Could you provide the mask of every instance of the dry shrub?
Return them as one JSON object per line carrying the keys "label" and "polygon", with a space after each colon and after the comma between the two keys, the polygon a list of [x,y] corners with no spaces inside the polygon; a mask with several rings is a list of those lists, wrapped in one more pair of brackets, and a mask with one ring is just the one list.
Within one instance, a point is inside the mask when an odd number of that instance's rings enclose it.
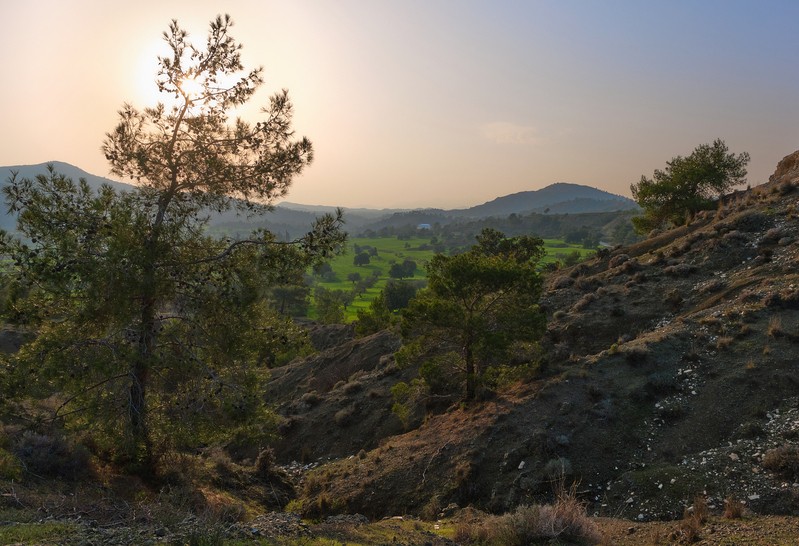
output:
{"label": "dry shrub", "polygon": [[593,544],[601,543],[603,538],[597,526],[586,513],[584,504],[576,496],[576,489],[573,485],[569,490],[562,488],[553,504],[545,505],[519,506],[515,511],[499,516],[488,517],[482,524],[466,523],[456,529],[456,541],[461,542],[487,544],[502,546],[522,546],[555,538],[559,540]]}
{"label": "dry shrub", "polygon": [[255,475],[262,479],[269,479],[273,474],[275,470],[276,457],[273,448],[264,448],[259,454],[255,462]]}
{"label": "dry shrub", "polygon": [[726,336],[717,338],[716,347],[719,350],[723,350],[729,347],[733,343],[734,339],[733,337]]}
{"label": "dry shrub", "polygon": [[364,386],[358,381],[350,381],[342,387],[344,394],[351,395],[360,391]]}
{"label": "dry shrub", "polygon": [[579,300],[574,304],[573,309],[575,311],[581,311],[587,307],[590,303],[596,300],[596,295],[593,293],[586,294]]}
{"label": "dry shrub", "polygon": [[678,525],[677,534],[681,542],[688,543],[697,542],[700,538],[700,532],[702,524],[706,522],[709,515],[707,499],[702,495],[697,495],[694,499],[693,505],[685,510],[683,518]]}
{"label": "dry shrub", "polygon": [[699,541],[701,537],[700,535],[701,525],[698,520],[692,517],[687,517],[679,522],[676,534],[680,542],[687,543],[693,543]]}
{"label": "dry shrub", "polygon": [[725,508],[723,513],[723,517],[729,519],[739,519],[743,516],[744,506],[742,502],[730,494],[725,500],[724,503]]}
{"label": "dry shrub", "polygon": [[772,338],[776,338],[784,334],[780,317],[774,315],[769,321],[767,329],[767,335]]}
{"label": "dry shrub", "polygon": [[791,445],[785,445],[770,450],[765,453],[762,463],[763,467],[782,476],[787,479],[796,479],[799,475],[799,447]]}
{"label": "dry shrub", "polygon": [[347,426],[352,422],[355,412],[355,408],[352,406],[348,406],[341,409],[335,413],[334,417],[334,421],[338,426],[343,427]]}
{"label": "dry shrub", "polygon": [[709,515],[709,511],[708,504],[706,497],[702,495],[697,495],[694,499],[694,503],[691,512],[691,516],[695,518],[701,524],[706,522]]}

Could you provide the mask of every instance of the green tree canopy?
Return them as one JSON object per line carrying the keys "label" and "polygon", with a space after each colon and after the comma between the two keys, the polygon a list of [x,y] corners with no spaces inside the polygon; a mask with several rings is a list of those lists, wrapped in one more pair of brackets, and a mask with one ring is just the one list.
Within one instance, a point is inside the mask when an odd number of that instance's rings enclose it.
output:
{"label": "green tree canopy", "polygon": [[716,139],[712,145],[704,144],[699,146],[687,157],[678,156],[668,161],[664,170],[655,170],[652,179],[642,175],[640,182],[630,185],[633,197],[643,209],[643,215],[632,219],[637,232],[642,233],[661,226],[667,222],[676,225],[683,224],[698,211],[713,208],[715,199],[735,186],[744,183],[747,172],[746,166],[750,158],[746,152],[737,155],[729,152],[726,143],[720,139]]}
{"label": "green tree canopy", "polygon": [[212,20],[205,46],[194,46],[175,20],[164,35],[172,54],[159,59],[158,88],[178,101],[171,109],[161,104],[141,110],[125,104],[117,127],[107,135],[102,148],[115,174],[138,181],[134,191],[119,194],[107,186],[95,194],[84,181],[76,183],[52,171],[33,180],[12,178],[4,191],[10,211],[19,211],[20,240],[3,234],[2,250],[13,259],[22,282],[31,290],[24,317],[38,328],[38,337],[13,357],[18,386],[36,394],[61,396],[60,417],[70,416],[73,425],[107,426],[108,438],[120,455],[147,472],[155,469],[156,455],[165,449],[207,442],[210,435],[234,435],[264,419],[263,397],[258,385],[274,356],[297,342],[299,331],[270,305],[269,286],[286,286],[302,278],[302,271],[327,257],[344,242],[339,217],[321,217],[306,236],[294,242],[280,242],[270,232],[260,231],[236,241],[205,236],[204,230],[209,213],[233,208],[250,213],[266,212],[272,200],[285,194],[293,178],[312,161],[312,144],[305,138],[295,138],[291,125],[293,108],[285,90],[274,95],[257,124],[229,119],[229,110],[248,101],[262,84],[261,69],[245,71],[240,62],[240,45],[229,36],[230,17]]}
{"label": "green tree canopy", "polygon": [[545,252],[542,239],[529,236],[506,238],[502,233],[492,229],[483,229],[472,249],[455,256],[436,255],[427,265],[428,287],[420,291],[402,314],[402,334],[407,343],[406,352],[420,355],[423,360],[435,359],[443,353],[460,362],[465,383],[465,395],[468,400],[475,397],[478,380],[491,365],[504,363],[513,344],[520,341],[536,342],[543,333],[545,322],[538,305],[541,289],[541,280],[537,267]]}

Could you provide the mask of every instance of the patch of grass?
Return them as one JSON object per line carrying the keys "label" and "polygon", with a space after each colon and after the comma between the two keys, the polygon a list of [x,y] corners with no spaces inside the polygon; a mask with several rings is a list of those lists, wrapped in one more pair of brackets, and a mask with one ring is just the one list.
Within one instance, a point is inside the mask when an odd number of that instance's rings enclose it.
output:
{"label": "patch of grass", "polygon": [[41,523],[20,523],[0,526],[0,544],[29,544],[52,543],[59,543],[75,535],[79,528],[77,525],[69,523],[53,522],[45,522]]}
{"label": "patch of grass", "polygon": [[[346,253],[332,258],[329,263],[333,271],[335,280],[327,281],[316,278],[318,285],[330,290],[352,291],[354,283],[348,279],[350,274],[359,273],[362,279],[376,274],[378,279],[375,285],[356,297],[345,309],[345,319],[348,323],[356,319],[358,310],[368,310],[371,303],[379,294],[389,280],[389,271],[393,263],[401,263],[406,259],[413,260],[418,265],[414,275],[405,280],[422,280],[426,278],[425,264],[436,254],[430,244],[429,238],[415,237],[405,240],[401,240],[394,237],[376,237],[370,238],[352,237]],[[594,249],[586,249],[578,244],[570,244],[558,239],[544,239],[546,254],[541,261],[542,265],[552,264],[558,261],[558,255],[567,252],[571,253],[578,252],[582,261],[595,253]],[[362,247],[374,247],[378,253],[370,257],[370,261],[368,265],[356,266],[353,262],[355,245]],[[313,302],[309,314],[314,317]]]}

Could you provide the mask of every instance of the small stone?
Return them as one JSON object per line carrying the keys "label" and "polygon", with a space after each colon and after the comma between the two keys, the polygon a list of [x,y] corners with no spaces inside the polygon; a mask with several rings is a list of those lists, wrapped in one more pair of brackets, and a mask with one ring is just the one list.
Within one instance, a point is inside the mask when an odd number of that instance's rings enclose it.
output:
{"label": "small stone", "polygon": [[634,501],[633,497],[631,497],[627,499],[626,503],[628,504],[632,504]]}
{"label": "small stone", "polygon": [[749,495],[748,498],[750,500],[757,500],[761,497],[760,496],[759,494],[751,494],[753,495]]}
{"label": "small stone", "polygon": [[526,466],[526,462],[525,461],[521,461],[518,466],[518,470],[522,470]]}

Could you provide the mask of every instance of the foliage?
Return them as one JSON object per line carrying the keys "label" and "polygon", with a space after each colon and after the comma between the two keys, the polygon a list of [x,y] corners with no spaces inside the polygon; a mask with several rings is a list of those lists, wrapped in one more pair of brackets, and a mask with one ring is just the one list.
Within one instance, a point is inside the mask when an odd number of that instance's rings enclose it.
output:
{"label": "foliage", "polygon": [[489,366],[505,363],[515,343],[537,341],[543,332],[544,318],[537,305],[542,283],[537,269],[544,252],[542,240],[529,236],[507,238],[497,230],[485,229],[477,238],[477,244],[466,252],[453,256],[436,255],[427,265],[429,287],[419,292],[402,314],[402,335],[410,347],[404,351],[417,350],[431,367],[427,375],[433,380],[436,360],[442,358],[448,362],[456,355],[465,382],[467,399],[474,399],[478,381]]}
{"label": "foliage", "polygon": [[75,479],[85,478],[90,471],[88,450],[82,445],[72,443],[59,436],[54,435],[40,434],[29,430],[24,432],[22,436],[16,444],[14,451],[26,470],[38,476],[54,478]]}
{"label": "foliage", "polygon": [[345,309],[351,300],[351,294],[342,290],[329,290],[319,285],[314,292],[314,299],[316,307],[317,319],[324,324],[328,324],[343,323],[345,318]]}
{"label": "foliage", "polygon": [[353,260],[353,264],[357,266],[364,266],[370,264],[370,255],[366,252],[360,252],[354,256]]}
{"label": "foliage", "polygon": [[389,327],[392,321],[392,314],[386,303],[385,291],[381,291],[379,295],[372,300],[368,309],[358,309],[357,312],[356,332],[359,336],[363,336],[375,333]]}
{"label": "foliage", "polygon": [[655,169],[652,179],[642,176],[639,182],[631,185],[631,193],[643,210],[643,216],[633,218],[633,223],[639,234],[661,226],[666,222],[676,225],[683,224],[693,216],[697,211],[714,208],[714,199],[738,184],[744,183],[747,172],[746,166],[750,158],[748,153],[744,152],[740,154],[729,153],[726,143],[717,138],[712,145],[704,144],[699,146],[687,157],[677,156],[668,161],[664,170]]}
{"label": "foliage", "polygon": [[389,276],[397,279],[401,279],[413,276],[417,268],[416,262],[410,259],[406,259],[401,263],[393,263],[389,271]]}
{"label": "foliage", "polygon": [[141,111],[125,104],[117,127],[107,135],[102,148],[115,174],[138,181],[135,191],[119,194],[106,185],[95,194],[84,180],[77,183],[51,170],[33,180],[12,178],[4,191],[11,212],[19,212],[20,241],[3,234],[2,249],[13,261],[28,297],[15,307],[40,334],[12,358],[16,389],[44,397],[57,393],[62,402],[54,417],[68,418],[70,426],[87,426],[100,433],[119,455],[147,472],[155,470],[156,454],[170,448],[197,445],[268,423],[260,387],[267,366],[302,343],[298,328],[274,309],[276,299],[267,288],[294,284],[306,269],[330,256],[344,241],[339,217],[321,217],[304,238],[286,243],[263,230],[241,240],[217,239],[204,235],[208,212],[234,209],[252,214],[268,211],[270,201],[285,194],[292,180],[313,159],[310,141],[295,138],[291,128],[292,106],[285,91],[273,96],[261,122],[229,121],[229,110],[248,101],[261,83],[261,69],[243,72],[239,45],[227,34],[232,23],[227,15],[212,22],[205,48],[193,46],[175,20],[164,35],[172,56],[159,58],[158,89],[178,100],[171,109],[161,104]]}

